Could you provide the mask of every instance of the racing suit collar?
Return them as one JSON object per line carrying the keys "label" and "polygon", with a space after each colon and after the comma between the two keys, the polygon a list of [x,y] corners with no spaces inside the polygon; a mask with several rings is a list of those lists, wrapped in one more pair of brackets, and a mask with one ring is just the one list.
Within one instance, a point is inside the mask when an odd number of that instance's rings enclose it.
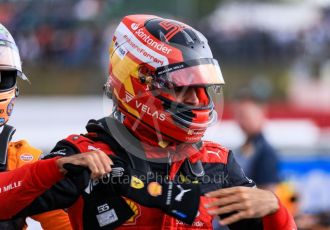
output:
{"label": "racing suit collar", "polygon": [[189,158],[199,152],[202,146],[202,142],[198,142],[193,144],[189,143],[170,142],[169,140],[163,140],[161,143],[156,141],[159,138],[155,134],[142,127],[139,126],[134,130],[128,128],[133,126],[129,124],[131,123],[129,119],[124,119],[123,124],[127,127],[131,134],[141,141],[141,144],[145,152],[147,158],[154,159],[167,159],[172,162],[173,162]]}

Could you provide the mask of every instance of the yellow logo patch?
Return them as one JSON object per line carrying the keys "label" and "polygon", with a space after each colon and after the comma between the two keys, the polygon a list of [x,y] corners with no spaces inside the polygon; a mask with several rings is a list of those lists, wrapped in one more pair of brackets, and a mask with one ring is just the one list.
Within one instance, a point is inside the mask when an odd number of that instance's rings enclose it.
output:
{"label": "yellow logo patch", "polygon": [[148,192],[150,195],[155,197],[161,195],[162,193],[162,186],[157,182],[152,182],[150,183],[149,183],[147,188],[148,190]]}
{"label": "yellow logo patch", "polygon": [[140,189],[144,187],[144,183],[138,178],[134,176],[131,177],[131,181],[130,185],[131,187],[136,189]]}

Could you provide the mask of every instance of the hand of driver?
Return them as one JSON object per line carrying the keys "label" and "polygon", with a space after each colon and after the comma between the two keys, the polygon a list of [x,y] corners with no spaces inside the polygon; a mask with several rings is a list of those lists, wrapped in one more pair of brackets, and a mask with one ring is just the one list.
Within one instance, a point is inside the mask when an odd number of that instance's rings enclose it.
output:
{"label": "hand of driver", "polygon": [[102,177],[110,172],[111,172],[111,165],[113,165],[112,161],[103,151],[99,150],[95,150],[95,151],[72,155],[67,157],[63,157],[58,159],[57,162],[59,169],[63,174],[67,174],[67,170],[62,166],[67,163],[88,168],[91,172],[91,178],[94,179]]}
{"label": "hand of driver", "polygon": [[223,214],[234,213],[218,222],[223,225],[228,225],[243,219],[254,218],[259,218],[276,212],[279,208],[277,197],[273,193],[269,191],[256,188],[246,187],[241,186],[239,187],[234,187],[221,189],[207,193],[206,196],[212,198],[217,198],[205,205],[211,215],[221,215]]}

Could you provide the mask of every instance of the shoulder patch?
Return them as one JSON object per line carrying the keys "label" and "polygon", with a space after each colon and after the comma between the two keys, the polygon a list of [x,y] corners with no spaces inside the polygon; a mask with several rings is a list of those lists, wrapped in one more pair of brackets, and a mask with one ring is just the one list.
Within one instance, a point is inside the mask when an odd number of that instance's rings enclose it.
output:
{"label": "shoulder patch", "polygon": [[86,152],[88,149],[85,147],[95,142],[90,139],[85,137],[86,136],[81,135],[73,134],[64,139],[66,141],[70,143],[75,146],[75,147],[79,149],[80,152]]}
{"label": "shoulder patch", "polygon": [[32,146],[25,140],[21,140],[14,142],[10,142],[8,146],[8,167],[7,165],[8,170],[12,170],[17,168],[23,166],[24,164],[31,163],[38,160],[40,155],[41,155],[42,151]]}
{"label": "shoulder patch", "polygon": [[107,154],[111,154],[112,152],[109,146],[105,143],[101,141],[95,141],[88,137],[92,137],[94,136],[89,134],[91,133],[89,133],[85,135],[71,135],[69,136],[65,139],[64,140],[75,146],[81,153],[86,152],[94,151],[97,150],[101,150]]}
{"label": "shoulder patch", "polygon": [[34,160],[34,156],[32,154],[28,153],[23,153],[19,156],[20,160],[21,160],[25,162],[30,162]]}
{"label": "shoulder patch", "polygon": [[85,139],[87,139],[85,137],[81,135],[73,134],[74,135],[70,135],[66,138],[64,139],[70,142],[75,142],[75,143],[83,141]]}
{"label": "shoulder patch", "polygon": [[71,135],[64,139],[65,140],[75,145],[77,145],[83,143],[91,143],[95,142],[93,141],[92,140],[88,138],[83,135],[79,135],[73,134],[75,135]]}
{"label": "shoulder patch", "polygon": [[228,160],[228,156],[229,150],[221,145],[217,143],[209,141],[203,141],[203,145],[202,149],[204,157],[204,161],[206,162],[213,163],[211,162],[218,163],[222,163],[226,164]]}

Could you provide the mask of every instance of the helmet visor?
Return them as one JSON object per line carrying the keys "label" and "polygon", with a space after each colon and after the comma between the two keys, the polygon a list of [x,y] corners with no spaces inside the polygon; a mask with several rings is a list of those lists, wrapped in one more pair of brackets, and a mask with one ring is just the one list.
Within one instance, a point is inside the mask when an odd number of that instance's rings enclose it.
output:
{"label": "helmet visor", "polygon": [[0,69],[0,92],[9,90],[13,88],[16,84],[17,75],[17,71],[15,70],[5,71],[1,71]]}
{"label": "helmet visor", "polygon": [[221,85],[225,83],[217,60],[208,58],[206,59],[192,60],[185,62],[178,63],[162,67],[156,69],[156,74],[152,85],[156,88],[170,88],[190,86],[202,86],[217,85]]}

